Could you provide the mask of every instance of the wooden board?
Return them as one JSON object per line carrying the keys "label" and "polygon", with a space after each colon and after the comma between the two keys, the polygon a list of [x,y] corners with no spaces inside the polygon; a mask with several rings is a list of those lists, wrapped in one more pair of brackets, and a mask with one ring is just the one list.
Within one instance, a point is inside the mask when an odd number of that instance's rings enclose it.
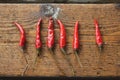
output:
{"label": "wooden board", "polygon": [[[25,59],[24,59],[23,55],[25,54],[28,60],[29,65],[29,69],[26,71],[25,76],[58,76],[62,75],[51,56],[46,46],[47,28],[48,24],[49,16],[53,16],[54,18],[62,20],[62,21],[65,26],[67,34],[67,43],[66,50],[69,55],[68,55],[71,59],[72,64],[74,65],[74,69],[77,71],[76,74],[78,76],[120,76],[120,44],[120,9],[118,6],[117,8],[115,4],[0,4],[0,58],[0,75],[9,76],[21,76],[22,73],[26,65]],[[35,35],[36,25],[37,21],[40,17],[43,18],[41,34],[42,36],[42,41],[43,45],[42,52],[45,57],[41,59],[39,58],[34,68],[30,65],[32,65],[36,55],[35,42]],[[69,66],[60,51],[59,46],[59,27],[57,23],[55,21],[55,51],[54,51],[58,60],[60,64],[59,65],[65,72],[67,76],[72,76],[72,73]],[[74,25],[76,21],[79,21],[80,25],[81,25],[79,31],[81,50],[79,56],[83,67],[79,67],[79,66],[72,49],[72,42]],[[21,24],[24,28],[26,32],[27,42],[27,46],[26,53],[22,54],[21,50],[18,45],[19,43],[19,39],[20,37],[19,32],[15,25],[11,23],[15,21],[16,21]],[[101,57],[95,42],[95,29],[93,21],[95,17],[98,21],[99,21],[101,33],[102,33],[104,44],[104,50],[101,54]]]}

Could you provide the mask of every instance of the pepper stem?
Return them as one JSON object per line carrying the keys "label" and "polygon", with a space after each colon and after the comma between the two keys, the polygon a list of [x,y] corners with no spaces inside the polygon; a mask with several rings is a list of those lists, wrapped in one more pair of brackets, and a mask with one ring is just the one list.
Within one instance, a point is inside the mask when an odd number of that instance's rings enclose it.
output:
{"label": "pepper stem", "polygon": [[35,58],[33,64],[33,68],[35,64],[36,64],[37,60],[37,59],[40,53],[40,49],[38,49],[40,48],[36,49],[36,52],[37,54]]}
{"label": "pepper stem", "polygon": [[53,58],[54,59],[57,66],[63,75],[66,75],[64,71],[61,69],[57,60],[52,49],[53,48],[49,48],[50,53]]}
{"label": "pepper stem", "polygon": [[[26,71],[27,71],[28,67],[28,62],[26,57],[24,53],[23,56],[26,62],[26,66],[22,74],[22,76],[24,76]],[[25,53],[24,49],[25,48],[21,47],[22,52]]]}
{"label": "pepper stem", "polygon": [[70,60],[65,51],[64,48],[61,48],[61,50],[63,54],[69,65],[72,71],[74,77],[75,75],[76,77],[75,73],[76,73],[74,69],[72,64],[71,64]]}
{"label": "pepper stem", "polygon": [[101,44],[102,45],[98,45],[98,46],[100,53],[101,53],[103,49],[103,45]]}
{"label": "pepper stem", "polygon": [[84,67],[83,66],[78,55],[78,52],[75,50],[74,52],[77,60],[79,64],[80,67]]}
{"label": "pepper stem", "polygon": [[38,57],[40,53],[40,49],[37,49],[36,52],[37,54],[34,61],[33,65],[35,65],[37,61],[37,57]]}
{"label": "pepper stem", "polygon": [[[23,56],[27,64],[28,64],[27,58],[26,57],[24,53]],[[22,49],[23,54],[24,52],[24,50]]]}
{"label": "pepper stem", "polygon": [[24,76],[26,71],[27,71],[28,67],[28,64],[27,64],[22,74],[22,76]]}

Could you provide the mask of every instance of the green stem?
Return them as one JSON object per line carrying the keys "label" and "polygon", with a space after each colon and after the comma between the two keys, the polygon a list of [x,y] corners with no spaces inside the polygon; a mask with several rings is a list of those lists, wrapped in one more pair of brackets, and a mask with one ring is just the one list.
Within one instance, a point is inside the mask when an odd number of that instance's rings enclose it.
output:
{"label": "green stem", "polygon": [[[101,62],[102,58],[102,54],[99,54],[98,63],[98,71],[96,72],[100,73],[101,72],[100,67],[102,63]],[[100,76],[100,74],[97,75]]]}
{"label": "green stem", "polygon": [[33,65],[35,65],[37,61],[37,58],[40,53],[40,50],[39,49],[35,50],[37,51],[37,54],[34,61]]}
{"label": "green stem", "polygon": [[26,66],[22,74],[22,76],[24,76],[26,71],[27,71],[28,67],[28,63],[27,58],[26,58],[24,49],[22,47],[23,56],[26,62]]}
{"label": "green stem", "polygon": [[[37,48],[39,49],[36,49],[36,53],[37,53],[33,63],[33,68],[36,63],[39,56],[41,60],[42,58],[42,61],[44,61],[43,57],[45,56],[42,56],[41,52],[41,48]],[[47,61],[44,62],[47,64],[46,62],[49,62]]]}
{"label": "green stem", "polygon": [[24,76],[26,71],[28,70],[28,64],[27,64],[22,74],[22,76]]}
{"label": "green stem", "polygon": [[50,47],[49,49],[50,53],[54,60],[57,66],[63,75],[66,75],[64,71],[61,69],[57,60],[52,49]]}
{"label": "green stem", "polygon": [[[101,54],[103,50],[103,44],[99,44],[101,45],[98,45],[99,51]],[[98,68],[100,66],[101,62],[102,54],[99,55]],[[99,73],[100,73],[100,69],[98,69],[98,73]],[[101,75],[99,74],[98,74],[98,76]]]}
{"label": "green stem", "polygon": [[98,45],[98,46],[100,53],[101,53],[103,49],[103,45],[101,44],[102,45]]}
{"label": "green stem", "polygon": [[38,53],[36,55],[32,66],[34,70],[34,65],[36,64],[37,60],[38,57],[40,53],[40,49],[38,49],[40,48],[36,49],[36,53]]}
{"label": "green stem", "polygon": [[74,52],[77,60],[79,64],[80,67],[83,67],[79,57],[78,54],[79,53],[75,50]]}
{"label": "green stem", "polygon": [[62,47],[61,50],[63,54],[69,65],[72,71],[74,77],[75,75],[76,77],[75,72],[75,71],[72,64],[71,64],[70,60],[65,51]]}

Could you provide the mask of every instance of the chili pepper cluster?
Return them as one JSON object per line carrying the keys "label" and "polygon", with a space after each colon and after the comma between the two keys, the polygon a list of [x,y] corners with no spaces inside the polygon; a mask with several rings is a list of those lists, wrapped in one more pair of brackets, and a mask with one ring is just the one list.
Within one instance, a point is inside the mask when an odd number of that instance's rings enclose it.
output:
{"label": "chili pepper cluster", "polygon": [[[48,32],[46,46],[47,46],[49,51],[51,55],[55,61],[57,66],[61,72],[65,75],[66,75],[64,71],[59,67],[59,64],[56,58],[53,50],[55,42],[54,35],[54,21],[52,17],[50,17],[49,22],[48,28]],[[68,63],[69,66],[73,74],[73,76],[75,76],[75,72],[76,72],[73,67],[72,62],[71,64],[70,59],[65,50],[66,44],[66,31],[64,26],[62,22],[60,21],[62,20],[57,20],[58,26],[59,24],[60,32],[59,45],[61,52],[62,54],[63,52],[64,57]],[[76,58],[78,61],[79,66],[82,67],[82,65],[79,58],[78,54],[80,42],[79,35],[79,23],[77,20],[74,27],[73,43],[72,44],[74,45],[72,45],[74,53],[75,53]],[[37,50],[36,58],[34,62],[36,62],[37,57],[42,54],[40,54],[42,46],[41,35],[41,29],[42,19],[40,18],[37,23],[36,28],[36,37],[35,42],[36,52]],[[100,50],[101,53],[102,50],[103,43],[102,39],[101,34],[97,20],[95,18],[94,23],[95,27],[96,43],[98,46]],[[22,26],[23,25],[21,25],[16,22],[13,23],[18,27],[18,28],[20,32],[21,35],[19,45],[23,50],[23,52],[25,47],[26,41],[25,31]]]}

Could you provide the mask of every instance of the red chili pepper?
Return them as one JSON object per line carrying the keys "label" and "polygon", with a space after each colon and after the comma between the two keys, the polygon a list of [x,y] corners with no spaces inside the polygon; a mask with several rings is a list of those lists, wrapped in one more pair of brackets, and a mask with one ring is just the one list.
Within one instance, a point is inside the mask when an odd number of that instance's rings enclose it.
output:
{"label": "red chili pepper", "polygon": [[97,20],[95,19],[94,18],[95,29],[96,27],[95,31],[96,29],[96,42],[100,50],[101,53],[102,49],[103,43],[100,31]]}
{"label": "red chili pepper", "polygon": [[78,31],[79,27],[78,29],[79,24],[78,21],[77,21],[74,28],[74,32],[73,43],[73,48],[74,50],[78,50],[79,48],[79,36]]}
{"label": "red chili pepper", "polygon": [[48,49],[49,48],[53,48],[54,44],[54,30],[53,26],[54,28],[52,16],[49,21],[48,31],[47,44]]}
{"label": "red chili pepper", "polygon": [[55,61],[56,64],[59,69],[63,74],[64,75],[66,75],[64,71],[59,67],[59,63],[56,58],[54,54],[53,48],[54,46],[54,22],[51,16],[50,18],[48,28],[48,33],[47,42],[47,46],[49,50],[51,55]]}
{"label": "red chili pepper", "polygon": [[40,50],[42,46],[41,38],[40,34],[40,30],[42,19],[40,18],[37,23],[36,30],[36,34],[35,45],[37,52],[37,53],[34,63],[35,64],[37,60],[37,58],[40,54]]}
{"label": "red chili pepper", "polygon": [[13,23],[17,26],[17,27],[19,30],[21,35],[19,45],[22,49],[23,47],[24,49],[26,40],[25,33],[25,32],[22,26],[23,25],[21,25],[16,22]]}
{"label": "red chili pepper", "polygon": [[66,45],[66,34],[64,26],[60,20],[57,20],[58,23],[60,27],[60,48],[64,48]]}
{"label": "red chili pepper", "polygon": [[69,65],[70,66],[73,73],[73,76],[75,76],[75,71],[72,64],[71,64],[70,60],[65,51],[66,41],[66,32],[64,26],[60,20],[57,20],[58,23],[60,27],[60,47],[61,51],[64,55],[64,56],[66,59]]}
{"label": "red chili pepper", "polygon": [[[24,52],[25,46],[26,38],[24,29],[23,29],[22,25],[21,25],[16,22],[13,23],[17,26],[18,30],[19,28],[20,33],[21,37],[20,35],[20,40],[19,45],[22,49]],[[28,68],[28,62],[26,56],[25,58],[25,54],[24,57],[26,61],[27,64],[22,74],[22,77],[24,75]]]}
{"label": "red chili pepper", "polygon": [[79,58],[78,54],[79,46],[80,45],[79,42],[79,27],[78,29],[79,25],[78,21],[77,21],[74,28],[74,32],[73,43],[73,49],[76,57],[81,68],[82,66],[82,65]]}
{"label": "red chili pepper", "polygon": [[36,49],[40,49],[42,46],[41,38],[40,33],[40,27],[42,19],[40,18],[37,23],[36,30],[36,39],[35,43]]}

